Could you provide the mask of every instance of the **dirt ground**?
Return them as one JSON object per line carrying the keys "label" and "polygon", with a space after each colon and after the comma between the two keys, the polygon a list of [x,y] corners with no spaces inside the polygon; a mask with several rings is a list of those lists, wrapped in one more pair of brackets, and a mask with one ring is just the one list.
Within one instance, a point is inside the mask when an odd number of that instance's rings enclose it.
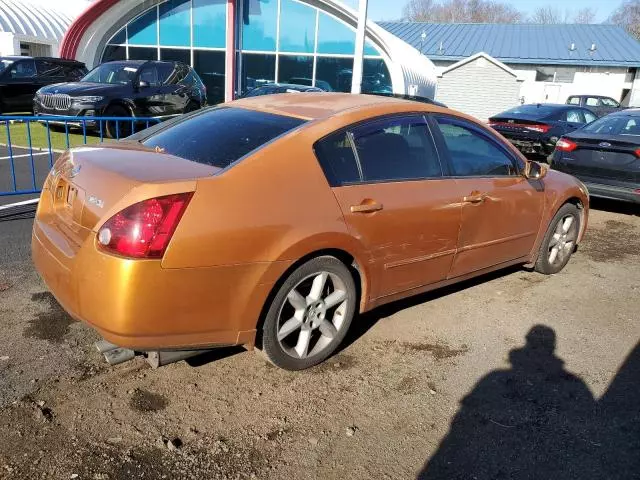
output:
{"label": "dirt ground", "polygon": [[640,209],[608,202],[595,202],[586,240],[563,273],[547,277],[518,268],[382,308],[359,318],[342,351],[325,363],[307,371],[292,374],[267,365],[258,354],[235,348],[153,370],[140,359],[109,368],[91,344],[99,338],[88,327],[71,321],[48,293],[30,265],[29,250],[31,219],[0,222],[0,479],[177,479],[181,478],[278,479],[484,479],[497,478],[566,479],[640,479]]}

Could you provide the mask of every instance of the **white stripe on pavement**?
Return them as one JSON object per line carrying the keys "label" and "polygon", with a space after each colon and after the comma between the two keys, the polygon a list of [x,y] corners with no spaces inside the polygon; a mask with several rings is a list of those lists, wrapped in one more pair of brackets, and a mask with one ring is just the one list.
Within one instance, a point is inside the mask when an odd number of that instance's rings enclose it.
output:
{"label": "white stripe on pavement", "polygon": [[49,155],[49,152],[37,152],[39,153],[27,154],[22,154],[10,156],[0,157],[0,160],[22,157],[28,157],[32,155],[34,156],[41,155]]}
{"label": "white stripe on pavement", "polygon": [[0,207],[0,211],[3,210],[20,206],[25,205],[37,203],[39,200],[39,198],[35,198],[33,199],[28,200],[12,203],[13,204],[1,205]]}

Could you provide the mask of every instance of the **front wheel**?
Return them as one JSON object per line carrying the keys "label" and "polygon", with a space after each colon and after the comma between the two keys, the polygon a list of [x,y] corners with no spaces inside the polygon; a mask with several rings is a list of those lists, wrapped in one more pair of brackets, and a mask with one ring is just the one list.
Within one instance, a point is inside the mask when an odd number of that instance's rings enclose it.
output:
{"label": "front wheel", "polygon": [[540,251],[535,266],[535,270],[540,273],[547,274],[555,274],[562,270],[568,262],[570,257],[575,250],[580,229],[580,216],[578,208],[572,204],[566,204],[561,207],[552,220],[548,230],[542,242]]}
{"label": "front wheel", "polygon": [[104,115],[106,117],[115,117],[123,119],[121,120],[104,120],[104,129],[107,137],[113,139],[121,139],[130,136],[133,131],[132,122],[126,118],[131,116],[131,115],[128,109],[119,105],[114,105],[107,108]]}
{"label": "front wheel", "polygon": [[345,337],[354,315],[357,298],[355,283],[349,269],[340,261],[334,257],[324,256],[310,260],[293,271],[279,289],[269,306],[262,329],[262,351],[269,361],[278,367],[289,370],[301,370],[316,365],[330,356],[337,348]]}

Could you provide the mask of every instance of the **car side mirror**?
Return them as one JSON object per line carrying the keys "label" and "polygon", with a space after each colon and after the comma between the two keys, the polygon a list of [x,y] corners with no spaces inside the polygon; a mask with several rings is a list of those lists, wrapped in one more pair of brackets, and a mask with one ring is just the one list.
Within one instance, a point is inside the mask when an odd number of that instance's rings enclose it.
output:
{"label": "car side mirror", "polygon": [[138,88],[148,88],[150,86],[148,82],[142,80],[138,82]]}
{"label": "car side mirror", "polygon": [[527,161],[525,168],[525,174],[524,172],[525,177],[529,179],[533,179],[537,180],[545,177],[548,171],[548,168],[543,166],[537,162],[531,161]]}

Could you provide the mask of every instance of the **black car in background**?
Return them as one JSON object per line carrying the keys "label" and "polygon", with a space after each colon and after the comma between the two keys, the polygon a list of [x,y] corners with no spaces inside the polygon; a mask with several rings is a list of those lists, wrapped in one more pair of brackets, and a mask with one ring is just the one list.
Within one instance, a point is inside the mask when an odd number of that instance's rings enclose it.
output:
{"label": "black car in background", "polygon": [[56,58],[42,57],[5,56],[0,58],[0,113],[31,112],[33,98],[37,90],[47,85],[62,82],[76,81],[86,75],[87,69],[83,63],[75,61]]}
{"label": "black car in background", "polygon": [[[196,72],[188,65],[175,61],[161,61],[130,60],[108,62],[98,66],[78,82],[54,84],[40,89],[33,100],[33,110],[36,115],[128,117],[151,117],[163,119],[196,110],[206,105],[206,88]],[[124,137],[131,133],[132,125],[128,122],[121,122],[116,129],[116,122],[105,122],[105,133],[110,137]],[[87,126],[99,127],[87,122]]]}
{"label": "black car in background", "polygon": [[551,161],[552,168],[575,176],[587,185],[590,195],[595,196],[640,203],[640,109],[629,109],[608,115],[582,128],[564,136],[557,143]]}
{"label": "black car in background", "polygon": [[583,126],[594,121],[598,118],[594,113],[585,108],[556,104],[526,104],[511,109],[490,118],[488,124],[505,137],[520,150],[523,154],[548,157],[553,151],[555,144],[560,137]]}
{"label": "black car in background", "polygon": [[318,87],[296,84],[274,83],[269,83],[256,87],[248,91],[243,95],[240,98],[252,97],[266,95],[287,93],[304,92],[322,92],[326,91]]}

